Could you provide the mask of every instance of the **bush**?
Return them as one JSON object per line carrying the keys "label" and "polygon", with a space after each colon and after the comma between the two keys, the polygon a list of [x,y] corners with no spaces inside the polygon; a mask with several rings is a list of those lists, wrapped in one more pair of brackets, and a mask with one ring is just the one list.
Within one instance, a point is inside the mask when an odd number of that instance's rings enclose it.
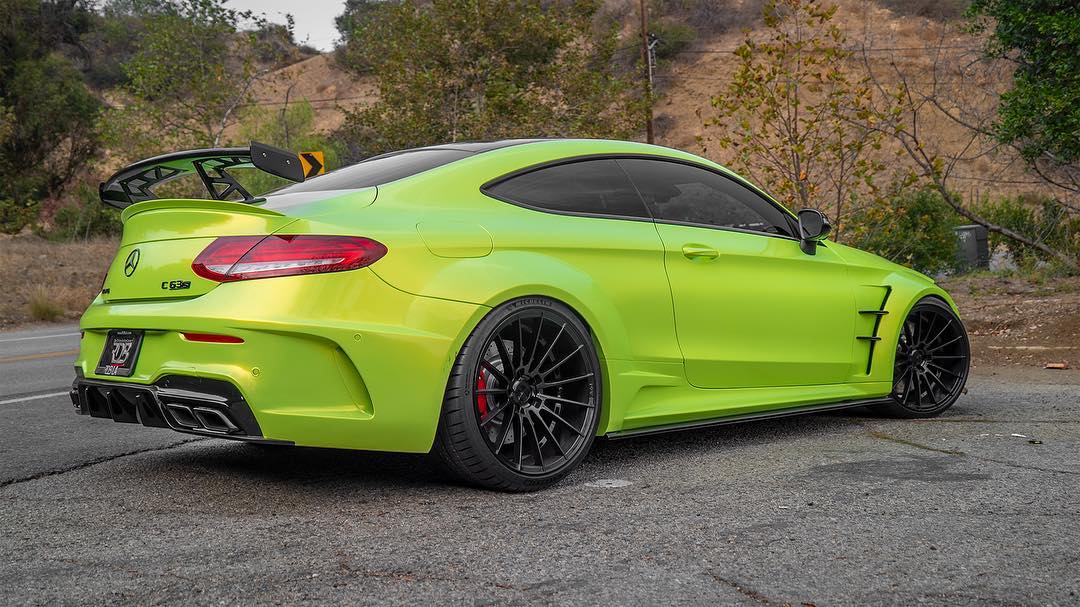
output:
{"label": "bush", "polygon": [[660,41],[656,47],[656,56],[661,59],[668,59],[689,47],[696,37],[696,32],[692,27],[677,22],[666,20],[660,20],[650,26],[651,32],[657,36]]}
{"label": "bush", "polygon": [[[990,222],[1012,230],[1034,240],[1043,242],[1052,248],[1076,258],[1080,256],[1080,217],[1068,213],[1066,207],[1049,198],[1034,196],[1019,196],[995,201],[983,200],[976,207],[976,212]],[[1043,253],[995,233],[989,235],[991,251],[1000,246],[1006,247],[1021,266],[1030,266],[1041,261],[1050,261]]]}
{"label": "bush", "polygon": [[37,215],[38,205],[36,202],[30,202],[20,203],[13,200],[0,198],[0,233],[15,234],[19,232],[25,227],[33,222]]}
{"label": "bush", "polygon": [[953,229],[964,222],[945,202],[938,192],[928,189],[903,193],[882,204],[864,210],[850,220],[846,227],[848,242],[856,247],[864,249],[927,274],[933,274],[952,269],[956,266],[957,239]]}
{"label": "bush", "polygon": [[969,3],[968,0],[878,0],[880,4],[889,9],[898,15],[921,17],[941,21],[947,21],[959,19],[964,13]]}
{"label": "bush", "polygon": [[719,34],[731,31],[737,31],[755,27],[762,22],[766,0],[653,0],[652,14],[664,16],[674,16],[700,31],[712,34]]}
{"label": "bush", "polygon": [[75,201],[59,208],[54,215],[51,227],[40,234],[50,240],[65,240],[88,239],[93,237],[118,235],[123,231],[119,210],[101,203],[96,190],[86,185],[78,187]]}

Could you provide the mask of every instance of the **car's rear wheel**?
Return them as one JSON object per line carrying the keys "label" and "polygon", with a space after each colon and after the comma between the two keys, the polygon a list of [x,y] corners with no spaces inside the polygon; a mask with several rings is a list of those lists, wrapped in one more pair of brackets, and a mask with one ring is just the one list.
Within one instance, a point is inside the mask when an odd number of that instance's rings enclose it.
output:
{"label": "car's rear wheel", "polygon": [[463,345],[450,375],[433,452],[448,469],[465,481],[490,488],[512,491],[531,491],[549,486],[568,474],[585,456],[595,437],[600,413],[602,382],[598,356],[588,328],[567,306],[547,298],[522,298],[497,307],[482,320]]}
{"label": "car's rear wheel", "polygon": [[890,403],[882,407],[884,412],[901,417],[915,418],[936,416],[950,407],[958,399],[964,388],[970,366],[970,347],[966,331],[961,321],[946,303],[936,298],[926,298],[914,306],[904,323],[898,340],[894,368],[893,387]]}

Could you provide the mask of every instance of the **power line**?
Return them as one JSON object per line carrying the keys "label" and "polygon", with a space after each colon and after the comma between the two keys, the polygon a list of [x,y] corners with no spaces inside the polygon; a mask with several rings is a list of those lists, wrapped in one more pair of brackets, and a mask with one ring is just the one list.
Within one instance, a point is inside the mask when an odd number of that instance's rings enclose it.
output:
{"label": "power line", "polygon": [[[883,81],[879,84],[892,85],[904,84],[921,86],[942,85],[965,85],[990,84],[988,83],[974,83],[970,81],[960,80],[945,81],[944,79],[937,81],[908,81],[904,82],[898,81]],[[730,78],[692,76],[670,75],[656,75],[654,79],[671,80],[686,80],[716,82],[730,82]]]}
{"label": "power line", "polygon": [[[944,45],[940,46],[877,47],[873,48],[849,47],[841,47],[840,50],[855,52],[865,51],[873,52],[920,51],[949,49],[953,50],[978,51],[982,48],[959,45]],[[653,79],[670,80],[686,80],[720,82],[727,82],[730,78],[716,78],[689,76],[653,75]],[[733,54],[736,49],[686,49],[675,51],[669,54]],[[302,100],[310,103],[320,103],[368,99],[369,95],[356,95],[341,97],[313,99]],[[239,107],[286,105],[286,101],[260,100],[253,102],[238,104]],[[965,81],[939,81],[937,82],[908,82],[907,84],[923,86],[938,84],[944,85],[951,84],[971,84]],[[635,44],[616,49],[616,52],[623,51],[641,51],[641,45]],[[810,49],[822,52],[829,49]]]}
{"label": "power line", "polygon": [[[238,107],[268,106],[277,106],[305,102],[310,104],[325,103],[366,99],[371,99],[371,95],[353,95],[343,97],[291,100],[287,102],[275,100],[260,100],[239,104]],[[731,78],[677,75],[666,75],[654,74],[653,78],[657,80],[683,80],[713,82],[728,82]],[[909,81],[905,84],[921,86],[942,85],[971,85],[971,81],[955,80],[950,81],[940,80],[936,82],[930,81]],[[897,85],[902,83],[898,82],[884,82],[881,84]]]}
{"label": "power line", "polygon": [[363,99],[367,99],[371,97],[367,95],[355,95],[353,96],[338,97],[332,98],[310,99],[291,100],[287,102],[283,101],[265,100],[260,100],[246,103],[238,104],[238,107],[282,105],[305,102],[309,103],[332,102],[352,100]]}
{"label": "power line", "polygon": [[[972,47],[960,45],[945,45],[943,46],[884,47],[873,47],[869,48],[859,47],[847,47],[811,49],[803,49],[802,52],[824,52],[832,50],[838,50],[850,52],[882,52],[948,50],[981,51],[982,47]],[[725,49],[685,49],[669,52],[669,54],[733,54],[738,48],[729,48]],[[617,48],[615,52],[638,50],[640,46],[636,45]]]}

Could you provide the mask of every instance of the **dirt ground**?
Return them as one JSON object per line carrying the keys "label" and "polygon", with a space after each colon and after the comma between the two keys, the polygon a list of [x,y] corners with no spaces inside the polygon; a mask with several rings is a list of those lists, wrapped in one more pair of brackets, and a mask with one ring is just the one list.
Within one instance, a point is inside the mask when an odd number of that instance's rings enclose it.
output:
{"label": "dirt ground", "polygon": [[1050,279],[1042,283],[1018,278],[976,275],[949,279],[940,283],[955,299],[970,334],[973,351],[973,363],[977,366],[1024,366],[1045,367],[1047,363],[1065,363],[1071,368],[1080,367],[1080,277]]}
{"label": "dirt ground", "polygon": [[[1080,367],[1080,277],[1048,279],[1043,281],[979,274],[948,279],[940,283],[956,300],[971,335],[974,366],[1018,366],[1044,368],[1047,363],[1065,363],[1071,368]],[[107,266],[115,252],[118,243],[110,238],[71,243],[53,243],[34,237],[0,237],[0,330],[30,325],[43,321],[32,314],[31,303],[35,299],[53,303],[58,309],[57,322],[76,320],[99,290]]]}
{"label": "dirt ground", "polygon": [[53,321],[68,321],[77,319],[101,287],[107,267],[114,255],[118,245],[116,239],[95,239],[83,242],[52,242],[33,236],[0,237],[0,330],[45,320],[31,313],[31,302],[37,302],[41,305],[51,305],[57,313]]}

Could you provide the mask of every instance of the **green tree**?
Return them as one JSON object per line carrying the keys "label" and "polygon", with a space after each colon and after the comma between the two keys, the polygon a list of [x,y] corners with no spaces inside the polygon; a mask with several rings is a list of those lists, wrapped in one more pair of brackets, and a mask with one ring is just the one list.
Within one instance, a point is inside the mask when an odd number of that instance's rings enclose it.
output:
{"label": "green tree", "polygon": [[399,4],[401,0],[346,0],[343,12],[335,18],[335,25],[341,37],[341,44],[336,50],[336,58],[344,67],[360,70],[371,68],[366,62],[366,55],[362,48],[366,42],[362,35],[365,30],[370,24],[382,11]]}
{"label": "green tree", "polygon": [[251,89],[256,80],[266,75],[270,68],[259,68],[255,60],[259,50],[258,37],[253,31],[239,32],[240,24],[255,20],[253,13],[227,8],[225,0],[169,0],[152,6],[145,18],[145,32],[133,57],[123,67],[130,81],[124,89],[131,101],[109,113],[107,122],[112,142],[133,157],[166,149],[220,145],[227,129],[239,121],[238,112],[252,100]]}
{"label": "green tree", "polygon": [[98,148],[98,135],[95,125],[101,104],[87,88],[82,75],[65,53],[77,54],[80,37],[92,23],[90,8],[85,3],[76,1],[7,0],[0,4],[0,231],[17,231],[36,218],[38,204],[43,199],[58,196]]}
{"label": "green tree", "polygon": [[379,97],[373,105],[348,114],[344,132],[355,156],[439,142],[524,136],[626,137],[635,131],[639,105],[627,83],[614,72],[612,57],[618,39],[614,26],[597,31],[593,23],[599,2],[592,0],[546,3],[535,0],[411,0],[380,9],[374,17],[363,21],[352,37],[363,42],[353,69],[373,71],[378,81]]}
{"label": "green tree", "polygon": [[873,176],[883,168],[868,152],[879,148],[882,136],[859,124],[884,120],[870,106],[870,87],[865,78],[852,76],[849,65],[852,52],[845,50],[847,40],[833,21],[837,6],[822,6],[808,0],[772,0],[766,5],[764,15],[769,37],[764,40],[748,39],[735,50],[737,64],[734,77],[724,90],[710,101],[718,114],[704,122],[716,134],[711,140],[729,155],[724,160],[765,187],[782,202],[795,208],[812,207],[831,213],[836,234],[839,238],[846,215],[881,198]]}
{"label": "green tree", "polygon": [[975,30],[993,30],[986,50],[990,56],[1005,58],[1015,64],[1012,87],[1001,96],[995,133],[1002,142],[1015,145],[1028,162],[1045,156],[1062,165],[1080,161],[1080,4],[1073,0],[973,0],[968,12],[976,19]]}

